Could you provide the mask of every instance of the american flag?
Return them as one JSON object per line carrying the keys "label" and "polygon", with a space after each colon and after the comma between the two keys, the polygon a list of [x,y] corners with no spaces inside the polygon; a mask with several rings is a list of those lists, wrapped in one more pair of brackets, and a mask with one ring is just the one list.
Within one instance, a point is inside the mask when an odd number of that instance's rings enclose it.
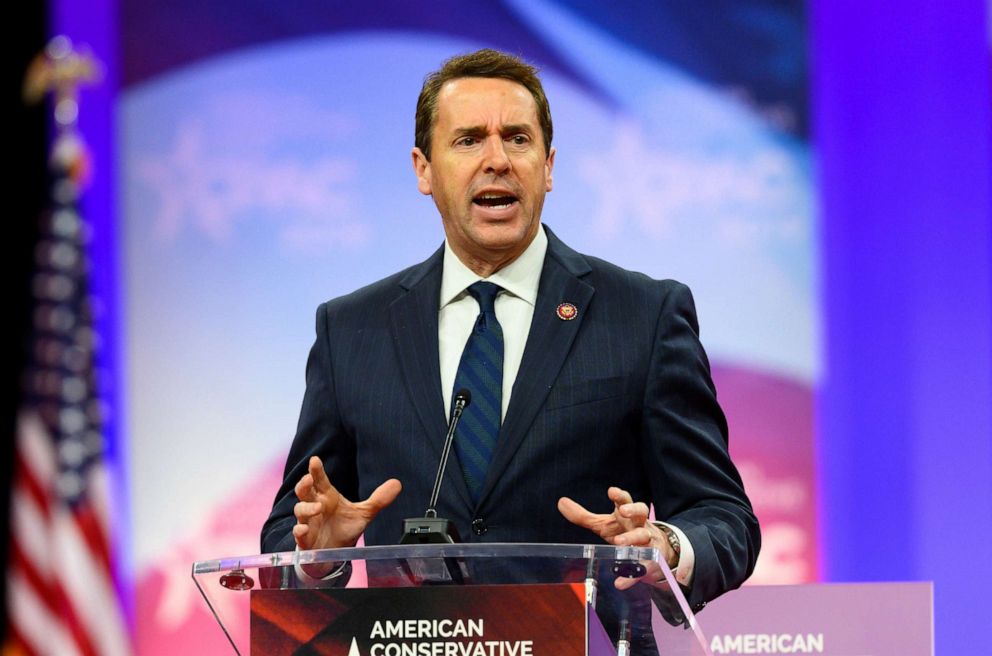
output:
{"label": "american flag", "polygon": [[7,638],[3,655],[122,655],[130,653],[128,633],[115,579],[108,525],[108,479],[104,462],[103,409],[96,380],[94,359],[101,343],[94,329],[94,305],[88,291],[87,224],[76,208],[86,164],[85,148],[74,129],[74,114],[71,122],[60,121],[50,160],[53,180],[51,209],[44,215],[35,256],[32,363],[25,377],[25,395],[17,425],[15,470],[11,499],[10,555],[7,570]]}

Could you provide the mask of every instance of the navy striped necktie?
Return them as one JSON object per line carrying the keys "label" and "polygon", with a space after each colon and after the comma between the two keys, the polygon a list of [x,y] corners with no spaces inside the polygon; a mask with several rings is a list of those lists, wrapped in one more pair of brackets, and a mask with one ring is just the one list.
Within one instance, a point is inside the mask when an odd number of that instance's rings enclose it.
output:
{"label": "navy striped necktie", "polygon": [[466,407],[458,425],[454,444],[473,502],[478,502],[498,437],[501,418],[504,345],[502,328],[496,317],[494,308],[495,298],[502,288],[491,282],[479,281],[469,287],[468,291],[479,303],[480,311],[464,349],[455,378],[453,400],[459,389],[466,388],[471,394],[471,403]]}

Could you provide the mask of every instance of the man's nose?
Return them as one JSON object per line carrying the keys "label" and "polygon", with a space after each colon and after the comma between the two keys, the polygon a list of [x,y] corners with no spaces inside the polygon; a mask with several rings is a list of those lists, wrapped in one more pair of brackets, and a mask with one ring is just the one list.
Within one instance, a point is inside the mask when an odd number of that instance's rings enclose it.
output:
{"label": "man's nose", "polygon": [[506,154],[504,141],[500,135],[491,135],[486,140],[483,155],[484,159],[483,163],[486,172],[491,172],[497,174],[502,174],[507,172],[510,168],[510,160]]}

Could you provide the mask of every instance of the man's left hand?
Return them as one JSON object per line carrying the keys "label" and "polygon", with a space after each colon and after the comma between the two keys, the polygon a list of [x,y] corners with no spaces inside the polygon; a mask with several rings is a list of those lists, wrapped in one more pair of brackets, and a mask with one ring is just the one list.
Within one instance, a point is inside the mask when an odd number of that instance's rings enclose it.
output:
{"label": "man's left hand", "polygon": [[[646,503],[634,502],[629,492],[617,487],[609,487],[608,496],[614,504],[614,511],[609,514],[594,514],[567,496],[558,500],[558,508],[562,515],[572,523],[590,530],[611,544],[618,546],[638,546],[658,549],[666,563],[672,562],[676,556],[671,546],[660,528],[649,520],[649,510]],[[659,571],[650,571],[642,580],[656,585],[665,582]],[[623,589],[631,587],[637,580],[620,578],[616,582],[617,587]]]}

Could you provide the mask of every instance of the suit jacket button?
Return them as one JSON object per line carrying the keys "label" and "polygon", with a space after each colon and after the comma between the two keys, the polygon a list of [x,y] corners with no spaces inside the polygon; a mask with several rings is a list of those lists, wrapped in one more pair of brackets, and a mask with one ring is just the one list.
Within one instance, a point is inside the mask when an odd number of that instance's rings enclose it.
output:
{"label": "suit jacket button", "polygon": [[474,533],[479,536],[484,535],[488,530],[486,522],[483,518],[477,518],[472,521],[471,527]]}

